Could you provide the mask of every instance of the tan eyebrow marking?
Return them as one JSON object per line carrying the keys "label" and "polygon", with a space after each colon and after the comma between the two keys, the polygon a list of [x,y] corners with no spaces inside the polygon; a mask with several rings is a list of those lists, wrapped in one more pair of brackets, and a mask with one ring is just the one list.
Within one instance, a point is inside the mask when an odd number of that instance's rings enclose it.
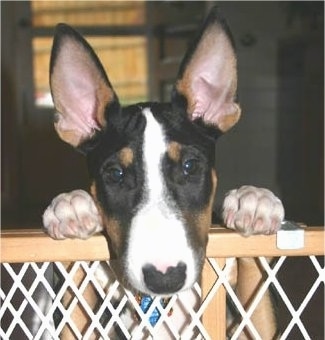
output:
{"label": "tan eyebrow marking", "polygon": [[124,167],[128,167],[129,166],[133,163],[134,155],[132,148],[126,147],[122,149],[121,150],[118,156],[121,163]]}
{"label": "tan eyebrow marking", "polygon": [[167,153],[170,158],[171,159],[176,162],[179,162],[181,158],[181,151],[182,147],[179,143],[175,142],[170,142],[167,148]]}

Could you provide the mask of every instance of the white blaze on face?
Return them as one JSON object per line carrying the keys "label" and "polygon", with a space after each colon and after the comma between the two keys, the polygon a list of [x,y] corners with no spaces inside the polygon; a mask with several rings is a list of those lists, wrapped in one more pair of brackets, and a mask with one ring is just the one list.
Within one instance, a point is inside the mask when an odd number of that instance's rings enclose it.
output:
{"label": "white blaze on face", "polygon": [[174,267],[180,262],[185,263],[187,267],[185,284],[183,290],[192,286],[196,277],[196,271],[193,251],[188,244],[184,223],[181,217],[167,192],[167,190],[161,168],[162,159],[166,153],[167,149],[164,132],[160,124],[156,120],[148,107],[143,110],[147,123],[144,133],[143,150],[144,178],[145,187],[144,190],[143,201],[131,224],[127,254],[127,271],[128,279],[134,287],[144,292],[151,292],[145,287],[142,270],[143,266],[150,264],[154,265],[158,270],[164,273],[170,266]]}

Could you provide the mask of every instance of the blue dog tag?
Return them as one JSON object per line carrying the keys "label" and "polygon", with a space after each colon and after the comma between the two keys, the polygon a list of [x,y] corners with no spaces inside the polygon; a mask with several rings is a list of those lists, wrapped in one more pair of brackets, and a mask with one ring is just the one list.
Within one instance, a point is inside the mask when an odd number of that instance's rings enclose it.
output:
{"label": "blue dog tag", "polygon": [[[143,312],[146,313],[150,307],[153,301],[152,297],[148,296],[144,296],[141,298],[140,305],[140,306]],[[156,307],[149,318],[149,321],[152,326],[155,326],[159,319],[161,315],[158,309]]]}
{"label": "blue dog tag", "polygon": [[[140,306],[141,310],[145,313],[148,311],[153,301],[153,297],[146,295],[143,296],[139,294],[136,297]],[[161,314],[158,309],[159,308],[155,308],[149,317],[149,321],[152,326],[156,325],[161,315]],[[170,298],[162,298],[161,297],[160,302],[164,309],[165,308],[170,300]],[[167,314],[168,316],[172,315],[173,311],[172,307],[168,312]]]}

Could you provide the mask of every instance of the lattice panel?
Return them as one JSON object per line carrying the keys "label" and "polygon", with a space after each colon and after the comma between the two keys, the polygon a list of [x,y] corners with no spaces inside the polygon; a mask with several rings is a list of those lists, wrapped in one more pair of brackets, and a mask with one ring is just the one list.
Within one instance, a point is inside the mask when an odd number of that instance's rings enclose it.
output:
{"label": "lattice panel", "polygon": [[[261,339],[258,329],[258,325],[254,325],[253,318],[254,313],[259,307],[267,291],[271,289],[280,325],[281,339],[320,339],[325,336],[319,328],[319,335],[315,335],[315,329],[310,329],[305,319],[311,312],[310,307],[314,301],[323,298],[325,276],[324,267],[320,259],[314,256],[306,257],[310,279],[300,295],[299,299],[292,300],[295,287],[284,284],[282,279],[286,271],[286,264],[290,259],[283,256],[270,262],[263,256],[255,260],[263,272],[262,279],[248,304],[244,306],[240,303],[236,290],[231,287],[228,274],[231,261],[227,261],[222,269],[216,259],[208,259],[206,265],[211,267],[215,276],[208,292],[202,293],[200,287],[197,283],[189,294],[177,294],[163,304],[160,298],[155,298],[147,311],[143,313],[136,296],[122,287],[116,279],[108,262],[76,262],[67,264],[58,262],[48,263],[1,264],[1,283],[0,296],[1,300],[0,315],[1,324],[0,335],[2,339],[108,339],[124,337],[128,339],[193,339],[197,338],[214,339],[205,328],[203,322],[203,315],[214,297],[225,289],[229,306],[229,312],[238,323],[234,328],[233,323],[229,323],[229,338],[236,339],[244,332],[253,339]],[[217,328],[219,315],[225,312],[222,306],[211,315],[216,318]],[[159,317],[155,325],[151,324],[150,317],[158,311]],[[316,311],[324,315],[324,309]]]}
{"label": "lattice panel", "polygon": [[[324,339],[324,323],[315,329],[310,326],[308,330],[303,320],[309,318],[317,313],[318,320],[324,320],[324,309],[323,307],[324,295],[325,271],[324,266],[324,259],[313,256],[302,258],[296,259],[298,265],[302,265],[297,276],[293,277],[294,284],[285,287],[286,274],[285,261],[292,261],[292,258],[282,257],[270,261],[263,256],[256,259],[258,265],[263,269],[263,278],[247,306],[243,307],[235,291],[231,286],[226,276],[227,270],[223,270],[216,264],[214,259],[209,259],[210,264],[214,268],[216,275],[222,283],[227,292],[228,302],[237,317],[238,323],[233,331],[228,326],[228,335],[230,339],[238,339],[244,330],[246,335],[249,334],[249,338],[256,339],[262,339],[251,319],[253,315],[267,291],[270,291],[272,300],[275,305],[276,320],[279,326],[279,339]],[[305,287],[298,286],[300,282],[304,282]],[[318,301],[318,304],[312,303],[312,299]]]}

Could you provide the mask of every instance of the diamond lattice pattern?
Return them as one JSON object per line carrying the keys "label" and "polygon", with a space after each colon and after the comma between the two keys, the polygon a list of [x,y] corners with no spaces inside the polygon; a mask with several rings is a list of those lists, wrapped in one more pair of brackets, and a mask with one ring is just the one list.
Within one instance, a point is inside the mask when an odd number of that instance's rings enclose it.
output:
{"label": "diamond lattice pattern", "polygon": [[[285,256],[271,260],[262,257],[255,259],[262,272],[262,278],[249,303],[244,306],[240,303],[236,290],[232,287],[228,274],[231,263],[227,260],[225,266],[219,266],[217,259],[207,259],[206,264],[212,270],[214,277],[210,288],[203,294],[200,285],[196,283],[190,294],[179,294],[174,296],[163,305],[160,298],[155,298],[147,311],[143,312],[139,305],[139,301],[134,294],[123,288],[116,279],[109,262],[39,263],[1,264],[1,283],[0,296],[1,300],[0,315],[1,324],[0,335],[1,339],[110,339],[115,338],[140,339],[157,338],[170,339],[215,338],[204,328],[203,315],[211,302],[221,291],[226,292],[228,309],[227,315],[231,315],[234,322],[228,324],[228,338],[237,339],[244,334],[251,339],[262,339],[253,320],[253,316],[266,293],[270,290],[275,306],[281,339],[324,339],[323,330],[310,321],[310,315],[317,313],[319,320],[324,320],[324,309],[319,307],[324,298],[324,285],[325,277],[323,259],[312,256],[303,258],[303,265],[298,258],[286,258]],[[153,327],[149,319],[153,312],[159,311],[160,317]],[[212,316],[216,318],[216,325],[218,325],[218,316],[226,311],[222,305]],[[292,283],[288,282],[288,267],[296,269],[296,278],[290,274]],[[305,281],[304,286],[296,282]]]}

